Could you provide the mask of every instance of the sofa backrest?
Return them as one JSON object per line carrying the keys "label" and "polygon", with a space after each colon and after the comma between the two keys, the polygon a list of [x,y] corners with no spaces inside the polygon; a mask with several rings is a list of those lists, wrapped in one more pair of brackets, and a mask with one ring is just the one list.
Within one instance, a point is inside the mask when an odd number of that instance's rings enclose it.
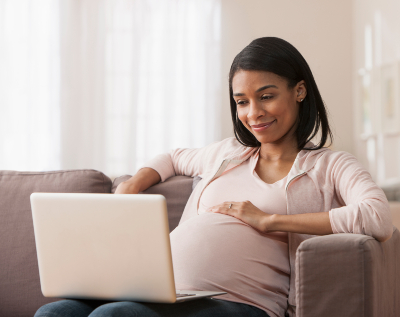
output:
{"label": "sofa backrest", "polygon": [[68,170],[66,171],[42,172],[28,172],[0,171],[0,217],[1,221],[0,238],[0,316],[11,316],[16,317],[33,316],[38,308],[47,303],[57,300],[56,298],[46,298],[41,294],[37,259],[30,202],[30,194],[34,192],[96,193],[110,193],[112,183],[110,179],[102,173],[94,170]]}
{"label": "sofa backrest", "polygon": [[[142,193],[145,194],[160,194],[164,196],[167,200],[167,204],[169,224],[170,232],[178,225],[183,211],[186,205],[188,199],[192,191],[193,178],[185,176],[175,176],[166,180],[165,182],[157,184],[151,187]],[[115,179],[112,186],[112,193],[114,193],[118,185],[122,182],[127,180],[132,176],[128,175],[124,175]]]}

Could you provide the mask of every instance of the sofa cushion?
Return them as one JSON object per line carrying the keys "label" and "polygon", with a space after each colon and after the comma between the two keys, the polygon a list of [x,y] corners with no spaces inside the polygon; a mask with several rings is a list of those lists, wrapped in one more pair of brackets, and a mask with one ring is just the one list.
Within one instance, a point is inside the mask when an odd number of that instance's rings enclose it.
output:
{"label": "sofa cushion", "polygon": [[2,225],[0,232],[0,316],[33,316],[39,307],[49,302],[58,300],[54,298],[45,298],[41,293],[31,211],[30,202],[30,194],[34,192],[57,192],[80,193],[111,193],[111,180],[102,173],[94,170],[68,170],[67,171],[37,172],[0,171],[0,214]]}
{"label": "sofa cushion", "polygon": [[196,176],[193,178],[192,191],[194,190],[194,189],[197,185],[202,179],[200,176]]}
{"label": "sofa cushion", "polygon": [[[178,224],[189,197],[192,191],[193,178],[185,176],[175,176],[166,180],[165,182],[159,183],[151,187],[142,193],[145,194],[161,194],[166,198],[167,202],[169,226],[171,232]],[[112,192],[114,193],[118,185],[122,182],[127,180],[132,176],[128,175],[124,175],[119,177],[114,180],[112,187]]]}

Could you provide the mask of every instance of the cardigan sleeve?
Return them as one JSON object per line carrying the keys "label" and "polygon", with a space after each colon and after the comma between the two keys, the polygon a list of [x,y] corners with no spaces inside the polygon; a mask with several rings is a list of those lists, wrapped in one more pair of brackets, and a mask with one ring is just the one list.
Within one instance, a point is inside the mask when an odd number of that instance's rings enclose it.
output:
{"label": "cardigan sleeve", "polygon": [[167,179],[173,176],[180,175],[190,176],[193,177],[202,173],[204,160],[202,159],[204,155],[204,150],[200,149],[176,149],[166,153],[160,154],[155,157],[142,166],[142,168],[146,167],[150,167],[158,172],[161,178],[161,182],[163,182]]}
{"label": "cardigan sleeve", "polygon": [[184,149],[180,148],[172,150],[168,153],[160,154],[146,163],[142,168],[149,167],[155,170],[159,173],[162,182],[173,176],[180,175],[188,176],[192,177],[204,174],[208,170],[212,169],[215,162],[218,162],[221,155],[223,156],[225,152],[231,150],[231,146],[232,140],[224,139],[226,140],[215,142],[202,148],[192,149]]}
{"label": "cardigan sleeve", "polygon": [[345,206],[329,210],[329,217],[333,233],[355,233],[369,235],[381,242],[388,240],[391,237],[393,230],[391,215],[388,202],[384,193],[372,179],[370,174],[365,170],[355,157],[345,152],[337,152],[337,156],[329,166],[326,172],[330,175],[337,197],[344,202]]}

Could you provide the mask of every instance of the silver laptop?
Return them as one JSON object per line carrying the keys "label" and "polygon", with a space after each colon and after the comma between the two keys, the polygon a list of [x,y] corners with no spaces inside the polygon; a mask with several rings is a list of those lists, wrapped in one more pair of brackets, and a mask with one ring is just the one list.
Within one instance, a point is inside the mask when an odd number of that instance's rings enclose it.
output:
{"label": "silver laptop", "polygon": [[225,294],[224,292],[193,291],[175,289],[169,234],[166,200],[162,195],[128,195],[53,193],[34,193],[30,196],[42,294],[47,297],[140,301],[145,302],[172,303]]}

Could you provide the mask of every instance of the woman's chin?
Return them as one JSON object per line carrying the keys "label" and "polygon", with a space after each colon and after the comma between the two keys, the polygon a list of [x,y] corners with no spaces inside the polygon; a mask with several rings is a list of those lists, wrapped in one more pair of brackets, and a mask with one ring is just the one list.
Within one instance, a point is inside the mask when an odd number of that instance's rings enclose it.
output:
{"label": "woman's chin", "polygon": [[274,143],[279,140],[277,138],[273,138],[264,136],[256,135],[253,134],[259,143],[260,142],[262,144]]}
{"label": "woman's chin", "polygon": [[279,145],[281,145],[287,142],[292,143],[289,141],[285,138],[280,137],[274,138],[260,137],[258,138],[256,137],[258,141],[262,144]]}

